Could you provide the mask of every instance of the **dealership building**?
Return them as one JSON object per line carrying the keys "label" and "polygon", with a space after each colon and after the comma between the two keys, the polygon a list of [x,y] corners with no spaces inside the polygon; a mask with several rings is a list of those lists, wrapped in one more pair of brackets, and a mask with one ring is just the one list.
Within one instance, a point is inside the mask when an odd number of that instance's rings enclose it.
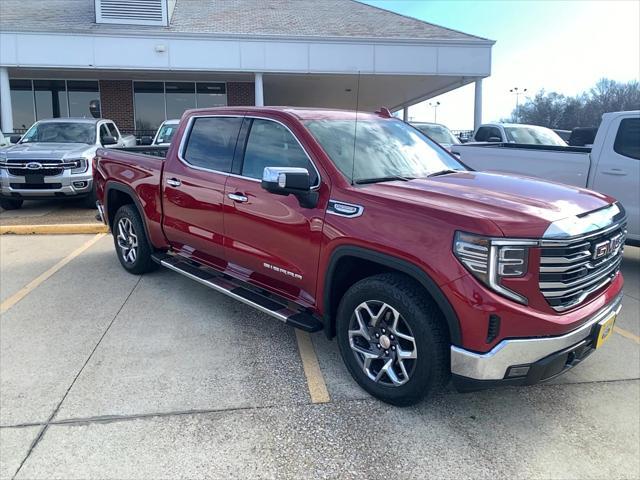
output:
{"label": "dealership building", "polygon": [[115,120],[122,130],[142,135],[155,130],[164,119],[179,118],[186,109],[211,106],[282,105],[374,110],[382,106],[407,114],[408,106],[475,82],[474,124],[480,123],[482,112],[482,79],[490,75],[492,41],[349,0],[4,0],[0,1],[0,127],[3,132],[22,132],[36,120],[54,117],[100,116]]}

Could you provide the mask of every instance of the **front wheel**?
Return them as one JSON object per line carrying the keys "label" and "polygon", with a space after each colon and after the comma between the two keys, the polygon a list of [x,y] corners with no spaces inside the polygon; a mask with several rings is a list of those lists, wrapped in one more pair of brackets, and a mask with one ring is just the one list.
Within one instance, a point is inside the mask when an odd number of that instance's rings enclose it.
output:
{"label": "front wheel", "polygon": [[339,306],[336,325],[338,341],[341,355],[350,373],[360,386],[372,395],[388,403],[403,406],[417,403],[430,392],[447,382],[449,374],[449,342],[440,311],[421,288],[409,278],[399,274],[381,274],[359,281],[346,292]]}
{"label": "front wheel", "polygon": [[14,210],[22,208],[23,201],[24,200],[20,199],[0,198],[0,207],[1,207],[5,210]]}
{"label": "front wheel", "polygon": [[146,236],[144,226],[141,218],[135,206],[131,205],[123,205],[116,213],[112,226],[115,248],[121,265],[129,272],[133,274],[142,274],[154,270],[158,265],[151,259],[152,250],[149,242]]}

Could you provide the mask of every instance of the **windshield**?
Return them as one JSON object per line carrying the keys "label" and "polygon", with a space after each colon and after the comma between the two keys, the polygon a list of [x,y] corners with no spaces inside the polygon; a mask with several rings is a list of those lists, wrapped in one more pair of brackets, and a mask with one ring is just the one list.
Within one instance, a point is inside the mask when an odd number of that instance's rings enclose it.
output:
{"label": "windshield", "polygon": [[428,136],[433,140],[441,144],[460,144],[459,139],[451,133],[449,129],[441,125],[432,124],[434,125],[426,124],[418,124],[414,126],[423,133]]}
{"label": "windshield", "polygon": [[170,143],[177,129],[178,125],[176,124],[164,124],[157,133],[156,138],[155,144]]}
{"label": "windshield", "polygon": [[50,123],[37,123],[32,126],[24,136],[21,143],[32,143],[36,142],[51,143],[76,143],[95,144],[95,138],[96,128],[94,124],[90,123],[54,122]]}
{"label": "windshield", "polygon": [[549,145],[562,146],[568,146],[556,133],[549,129],[542,127],[529,127],[519,126],[517,127],[504,127],[508,142],[523,144]]}
{"label": "windshield", "polygon": [[405,179],[425,177],[435,173],[450,170],[466,170],[463,166],[450,155],[421,134],[412,127],[397,119],[373,119],[357,120],[357,134],[354,140],[355,128],[355,120],[308,120],[304,123],[340,171],[353,183],[358,183],[378,179],[382,180],[397,177]]}

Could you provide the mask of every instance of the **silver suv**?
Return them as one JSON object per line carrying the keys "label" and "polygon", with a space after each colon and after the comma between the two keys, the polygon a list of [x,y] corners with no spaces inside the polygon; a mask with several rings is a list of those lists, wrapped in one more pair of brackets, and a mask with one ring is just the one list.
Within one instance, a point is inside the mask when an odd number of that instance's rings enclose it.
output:
{"label": "silver suv", "polygon": [[83,196],[88,207],[95,207],[95,195],[92,178],[92,160],[97,149],[101,147],[128,147],[135,146],[136,142],[134,135],[122,136],[113,121],[104,119],[72,118],[60,118],[38,121],[28,130],[16,145],[0,150],[0,206],[5,209],[16,209],[21,207],[24,199],[35,199]]}

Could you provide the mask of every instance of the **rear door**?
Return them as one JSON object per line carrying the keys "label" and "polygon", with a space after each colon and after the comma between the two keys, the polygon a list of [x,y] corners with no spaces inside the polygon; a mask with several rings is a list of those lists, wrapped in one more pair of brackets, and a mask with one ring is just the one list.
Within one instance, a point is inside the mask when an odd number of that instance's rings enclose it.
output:
{"label": "rear door", "polygon": [[597,157],[597,164],[592,186],[590,186],[593,190],[607,194],[619,200],[627,211],[629,236],[636,240],[640,239],[640,195],[638,191],[638,185],[640,177],[640,116],[624,118],[621,116],[616,118],[611,122],[604,141],[600,143],[598,152],[592,154]]}
{"label": "rear door", "polygon": [[[329,195],[329,187],[326,180],[323,182],[318,171],[302,145],[287,126],[274,120],[259,118],[247,119],[249,131],[246,137],[244,155],[234,175],[230,176],[225,189],[225,247],[230,273],[247,281],[276,290],[286,297],[302,304],[313,305],[323,222]],[[319,190],[320,198],[316,208],[302,208],[294,195],[284,196],[272,194],[261,188],[261,179],[264,168],[279,166],[307,168],[310,174],[312,184]]]}
{"label": "rear door", "polygon": [[195,116],[190,119],[177,152],[168,159],[165,165],[162,179],[164,219],[163,223],[165,234],[173,248],[188,256],[192,256],[204,262],[223,269],[226,265],[223,237],[223,211],[225,184],[231,169],[238,136],[242,122],[242,116]]}

